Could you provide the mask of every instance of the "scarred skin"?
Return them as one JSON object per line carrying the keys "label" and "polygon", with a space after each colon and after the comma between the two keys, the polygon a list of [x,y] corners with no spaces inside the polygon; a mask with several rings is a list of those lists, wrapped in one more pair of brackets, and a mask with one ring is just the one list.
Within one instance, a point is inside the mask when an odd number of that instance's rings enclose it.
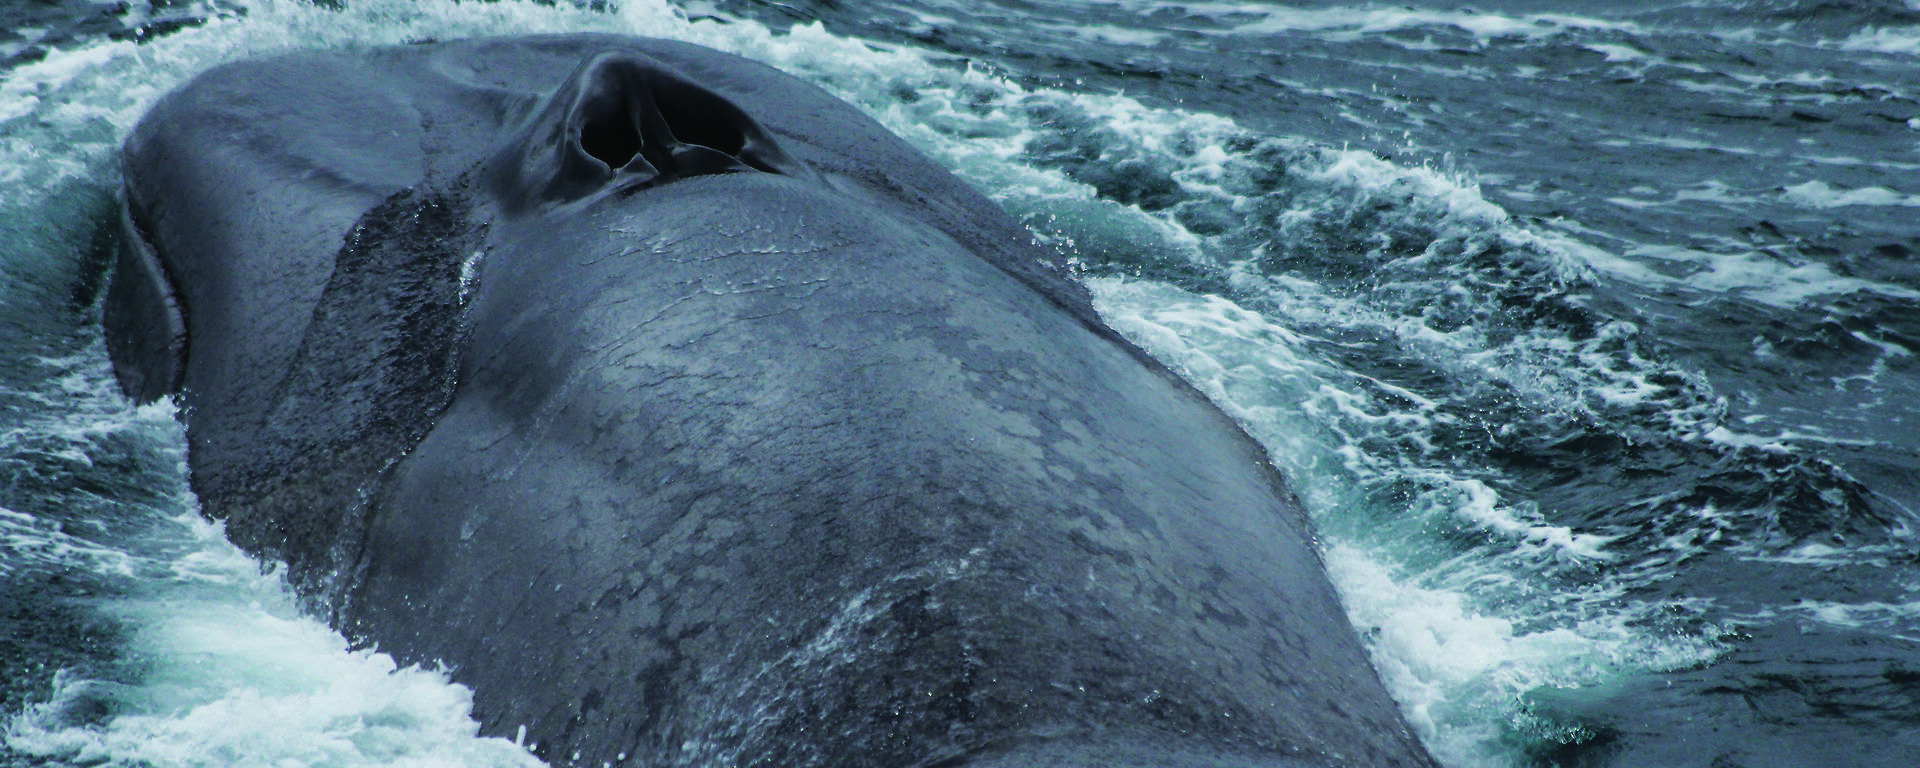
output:
{"label": "scarred skin", "polygon": [[193,488],[241,547],[288,563],[303,596],[351,637],[411,662],[442,663],[471,688],[484,733],[522,738],[556,766],[1433,766],[1372,670],[1324,574],[1308,520],[1257,444],[1198,392],[1100,323],[1082,290],[1001,210],[850,107],[773,69],[686,44],[599,35],[467,41],[283,57],[216,68],[160,102],[129,138],[125,155],[128,238],[104,308],[108,340],[122,384],[138,399],[177,394],[188,429]]}

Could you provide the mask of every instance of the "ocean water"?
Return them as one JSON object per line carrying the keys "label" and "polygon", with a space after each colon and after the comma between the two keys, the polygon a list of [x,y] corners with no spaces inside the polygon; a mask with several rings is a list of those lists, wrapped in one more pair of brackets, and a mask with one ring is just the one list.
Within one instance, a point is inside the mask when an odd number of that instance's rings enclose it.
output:
{"label": "ocean water", "polygon": [[512,739],[477,734],[466,691],[435,669],[403,668],[300,614],[278,571],[231,548],[186,490],[184,437],[169,403],[134,408],[113,386],[95,306],[111,251],[117,144],[156,97],[217,63],[302,47],[343,48],[493,34],[586,29],[679,38],[765,61],[841,94],[987,193],[1075,263],[1107,321],[1200,386],[1265,444],[1316,517],[1330,573],[1383,678],[1422,739],[1446,766],[1914,766],[1920,757],[1920,183],[1920,5],[1892,0],[1301,2],[1110,0],[622,0],[576,4],[377,0],[69,0],[0,9],[0,605],[0,766],[538,766]]}

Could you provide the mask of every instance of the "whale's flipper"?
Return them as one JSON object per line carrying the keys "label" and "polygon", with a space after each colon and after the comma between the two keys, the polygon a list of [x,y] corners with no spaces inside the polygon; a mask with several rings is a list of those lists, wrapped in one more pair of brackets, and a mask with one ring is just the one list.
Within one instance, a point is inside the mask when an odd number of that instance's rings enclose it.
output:
{"label": "whale's flipper", "polygon": [[120,241],[117,258],[102,310],[109,356],[122,390],[138,403],[150,402],[179,391],[184,373],[188,336],[181,301],[166,268],[135,221],[135,217],[123,201],[120,212]]}

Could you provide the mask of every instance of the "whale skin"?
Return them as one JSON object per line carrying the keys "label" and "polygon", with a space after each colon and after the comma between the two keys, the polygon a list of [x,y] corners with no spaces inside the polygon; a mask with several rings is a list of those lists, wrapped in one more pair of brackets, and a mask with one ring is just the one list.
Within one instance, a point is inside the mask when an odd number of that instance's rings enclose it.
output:
{"label": "whale skin", "polygon": [[554,766],[1434,766],[1377,677],[1325,574],[1309,520],[1260,446],[1196,389],[1104,325],[1081,288],[1016,220],[862,113],[818,88],[763,65],[685,43],[594,34],[430,42],[368,50],[303,52],[216,67],[159,101],[125,142],[123,244],[102,311],[108,348],[124,390],[139,401],[173,396],[186,427],[192,489],[237,545],[286,568],[303,601],[351,639],[408,663],[438,664],[470,689],[483,733],[519,738]]}

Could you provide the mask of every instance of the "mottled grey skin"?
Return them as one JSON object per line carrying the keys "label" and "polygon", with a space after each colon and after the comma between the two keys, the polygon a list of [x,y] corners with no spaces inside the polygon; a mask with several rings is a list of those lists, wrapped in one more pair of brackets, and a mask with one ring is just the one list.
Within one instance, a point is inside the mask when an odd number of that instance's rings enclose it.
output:
{"label": "mottled grey skin", "polygon": [[411,662],[443,662],[472,689],[484,732],[524,738],[554,764],[664,766],[1432,766],[1375,676],[1323,573],[1308,521],[1256,443],[1191,387],[1108,330],[1017,222],[850,107],[768,67],[680,43],[595,36],[470,41],[278,58],[217,68],[157,104],[126,145],[129,241],[104,309],[117,372],[135,397],[180,393],[196,492],[242,547],[289,562],[299,588],[347,634]]}

